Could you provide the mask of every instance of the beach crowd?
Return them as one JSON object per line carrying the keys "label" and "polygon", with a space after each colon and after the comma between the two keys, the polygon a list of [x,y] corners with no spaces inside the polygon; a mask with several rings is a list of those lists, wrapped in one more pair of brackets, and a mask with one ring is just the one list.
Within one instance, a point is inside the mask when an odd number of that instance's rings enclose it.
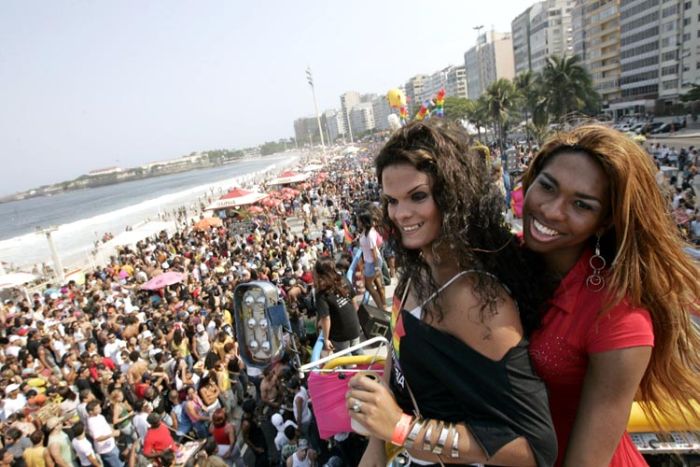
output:
{"label": "beach crowd", "polygon": [[[326,176],[297,188],[294,195],[260,213],[224,217],[223,225],[202,229],[194,226],[199,219],[182,217],[177,233],[159,235],[119,249],[108,264],[87,272],[84,283],[52,284],[30,296],[6,301],[0,309],[0,466],[136,466],[157,465],[266,466],[357,465],[366,441],[356,434],[337,435],[328,442],[320,439],[305,380],[298,372],[290,352],[261,371],[246,366],[236,341],[234,291],[239,284],[257,280],[275,283],[286,303],[302,362],[306,362],[318,328],[312,296],[315,263],[324,256],[338,262],[340,272],[347,271],[357,230],[356,213],[378,199],[379,191],[372,166],[379,145],[369,143],[356,153],[325,163]],[[687,239],[700,245],[700,160],[696,148],[678,152],[654,144],[648,151],[662,165],[677,169],[670,179],[659,178],[671,191],[674,216]],[[155,291],[140,288],[151,278],[172,271],[186,274],[183,281]],[[514,187],[518,182],[500,173],[493,181]],[[516,147],[518,161],[526,165],[532,155]],[[362,277],[357,277],[355,295],[364,294]]]}

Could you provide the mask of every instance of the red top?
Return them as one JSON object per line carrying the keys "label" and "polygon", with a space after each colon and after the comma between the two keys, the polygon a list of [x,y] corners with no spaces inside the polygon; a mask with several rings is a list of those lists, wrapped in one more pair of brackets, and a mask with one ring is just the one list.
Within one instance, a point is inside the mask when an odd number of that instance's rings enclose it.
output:
{"label": "red top", "polygon": [[167,427],[163,422],[156,428],[149,428],[145,436],[143,448],[143,453],[149,455],[155,452],[159,452],[163,451],[169,447],[174,447],[174,441]]}
{"label": "red top", "polygon": [[226,431],[227,424],[220,427],[213,427],[212,432],[213,437],[218,445],[229,445],[230,443],[229,435]]}
{"label": "red top", "polygon": [[[590,273],[589,260],[592,254],[590,250],[584,252],[577,263],[561,282],[549,304],[550,308],[544,316],[541,328],[534,332],[530,340],[530,355],[535,369],[547,386],[550,408],[558,440],[558,457],[556,465],[562,465],[569,437],[576,417],[590,354],[638,346],[653,346],[654,340],[652,321],[647,310],[633,307],[625,300],[601,316],[599,314],[603,306],[604,292],[594,292],[586,287],[585,280]],[[610,466],[647,466],[646,462],[636,449],[629,435],[625,432],[611,460]]]}

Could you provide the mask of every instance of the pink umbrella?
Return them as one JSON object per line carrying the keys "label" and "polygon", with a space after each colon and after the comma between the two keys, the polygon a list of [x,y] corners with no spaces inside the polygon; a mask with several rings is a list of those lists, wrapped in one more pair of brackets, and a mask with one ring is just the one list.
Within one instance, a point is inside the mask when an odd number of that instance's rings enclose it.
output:
{"label": "pink umbrella", "polygon": [[144,290],[158,290],[163,288],[169,285],[175,284],[183,281],[186,276],[182,273],[172,271],[161,274],[151,279],[140,287]]}

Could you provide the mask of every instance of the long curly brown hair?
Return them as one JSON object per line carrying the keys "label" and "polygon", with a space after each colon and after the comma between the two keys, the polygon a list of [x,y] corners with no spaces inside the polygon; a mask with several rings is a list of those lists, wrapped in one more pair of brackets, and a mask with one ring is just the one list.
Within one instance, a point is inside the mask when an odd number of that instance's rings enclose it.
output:
{"label": "long curly brown hair", "polygon": [[[557,134],[547,141],[533,160],[522,182],[525,192],[551,158],[566,150],[579,151],[589,155],[599,163],[608,177],[611,226],[601,238],[602,254],[611,265],[607,282],[609,301],[601,312],[605,312],[625,298],[634,306],[648,309],[653,323],[654,345],[650,363],[641,382],[639,398],[644,411],[656,421],[656,413],[672,416],[682,407],[698,420],[700,415],[690,401],[700,401],[700,336],[691,321],[691,313],[697,313],[700,302],[700,270],[683,251],[684,243],[671,217],[669,207],[655,180],[657,169],[651,157],[633,140],[617,131],[602,125],[591,124],[576,128],[569,132]],[[652,402],[656,411],[651,410]]]}
{"label": "long curly brown hair", "polygon": [[[555,285],[545,277],[543,261],[519,246],[503,216],[505,202],[502,194],[492,181],[491,168],[483,156],[470,149],[470,139],[462,127],[441,119],[432,119],[426,122],[413,122],[396,131],[381,150],[375,161],[377,177],[381,185],[383,169],[396,164],[408,164],[430,176],[433,197],[442,217],[440,236],[432,244],[434,252],[449,252],[450,258],[456,258],[460,270],[477,269],[492,274],[497,280],[485,274],[475,275],[475,290],[482,303],[480,321],[484,324],[495,311],[496,302],[501,296],[501,284],[505,285],[518,304],[524,329],[527,335],[538,326],[545,303]],[[430,267],[418,250],[404,248],[397,228],[388,217],[387,204],[383,201],[383,221],[389,234],[388,241],[396,253],[396,260],[401,272],[396,294],[404,292],[409,280],[419,302],[424,301],[439,288],[430,274]],[[426,313],[440,321],[447,312],[440,307],[440,296],[426,304]]]}

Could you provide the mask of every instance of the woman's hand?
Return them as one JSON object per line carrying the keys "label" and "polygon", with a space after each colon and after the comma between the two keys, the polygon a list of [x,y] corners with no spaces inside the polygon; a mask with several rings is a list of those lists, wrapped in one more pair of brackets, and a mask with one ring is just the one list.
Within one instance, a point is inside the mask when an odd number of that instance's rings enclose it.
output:
{"label": "woman's hand", "polygon": [[390,441],[395,428],[403,413],[402,409],[397,405],[390,391],[380,380],[369,375],[361,373],[352,378],[348,385],[350,389],[346,395],[346,406],[352,419],[360,423],[368,430],[370,435],[385,441]]}

